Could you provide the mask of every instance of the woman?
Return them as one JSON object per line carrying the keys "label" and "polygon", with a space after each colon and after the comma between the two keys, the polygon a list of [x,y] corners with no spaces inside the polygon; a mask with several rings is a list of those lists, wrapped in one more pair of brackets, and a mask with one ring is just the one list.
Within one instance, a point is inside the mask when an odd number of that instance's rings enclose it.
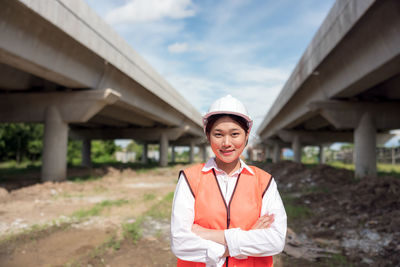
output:
{"label": "woman", "polygon": [[204,129],[208,140],[215,155],[204,164],[199,164],[181,171],[175,193],[171,218],[171,247],[173,252],[178,258],[178,266],[254,266],[272,266],[272,256],[281,252],[285,244],[286,226],[286,214],[275,182],[271,175],[258,168],[246,165],[240,158],[249,138],[252,122],[243,104],[238,100],[229,95],[214,102],[203,119]]}

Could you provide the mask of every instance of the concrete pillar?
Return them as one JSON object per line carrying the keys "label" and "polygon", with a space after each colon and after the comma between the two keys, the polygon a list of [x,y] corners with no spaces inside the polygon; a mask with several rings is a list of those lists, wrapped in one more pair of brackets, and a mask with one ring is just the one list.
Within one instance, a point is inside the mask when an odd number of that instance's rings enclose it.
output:
{"label": "concrete pillar", "polygon": [[272,158],[271,147],[269,146],[265,146],[265,151],[264,149],[265,153],[265,157],[264,161],[267,162],[268,162],[268,160]]}
{"label": "concrete pillar", "polygon": [[356,178],[359,178],[367,176],[376,176],[377,172],[376,161],[376,127],[373,120],[372,116],[367,112],[362,115],[359,123],[354,132],[355,158],[355,174]]}
{"label": "concrete pillar", "polygon": [[319,164],[324,164],[325,162],[324,151],[324,147],[323,145],[319,145]]}
{"label": "concrete pillar", "polygon": [[174,163],[175,163],[175,147],[173,144],[171,147],[171,162]]}
{"label": "concrete pillar", "polygon": [[163,132],[161,135],[159,148],[160,156],[159,165],[162,167],[166,167],[168,164],[168,138],[167,133]]}
{"label": "concrete pillar", "polygon": [[82,142],[82,166],[87,167],[91,167],[92,162],[91,161],[91,140],[89,139],[84,139]]}
{"label": "concrete pillar", "polygon": [[205,162],[207,161],[207,147],[204,143],[201,147],[202,161]]}
{"label": "concrete pillar", "polygon": [[300,140],[299,135],[296,134],[295,136],[294,134],[294,138],[292,142],[292,148],[294,155],[293,161],[296,162],[301,163],[302,149],[301,143]]}
{"label": "concrete pillar", "polygon": [[189,163],[193,163],[194,161],[194,149],[195,145],[194,141],[190,141],[190,145],[189,156]]}
{"label": "concrete pillar", "polygon": [[141,160],[143,164],[147,164],[148,162],[148,144],[145,142],[144,144],[143,142],[142,158]]}
{"label": "concrete pillar", "polygon": [[277,143],[274,144],[273,159],[273,163],[276,163],[280,161],[281,157],[281,149],[279,144]]}
{"label": "concrete pillar", "polygon": [[43,159],[42,167],[41,171],[42,181],[62,181],[66,179],[67,161],[68,128],[68,124],[63,121],[60,114],[58,110],[55,106],[50,106],[46,108],[45,115],[45,122],[44,133],[43,150],[42,161]]}

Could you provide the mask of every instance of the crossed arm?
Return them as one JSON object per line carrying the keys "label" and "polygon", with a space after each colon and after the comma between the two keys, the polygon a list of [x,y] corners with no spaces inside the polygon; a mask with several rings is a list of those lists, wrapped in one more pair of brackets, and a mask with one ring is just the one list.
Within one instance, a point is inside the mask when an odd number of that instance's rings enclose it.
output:
{"label": "crossed arm", "polygon": [[[251,230],[245,231],[238,228],[217,231],[217,230],[205,229],[198,225],[193,225],[194,217],[194,199],[188,186],[184,178],[178,180],[177,188],[175,194],[171,220],[171,248],[174,254],[179,258],[187,261],[204,262],[211,265],[215,265],[223,261],[228,254],[232,257],[261,256],[267,256],[276,254],[282,251],[284,244],[286,229],[286,214],[274,181],[272,181],[268,190],[263,199],[263,203],[261,213],[266,215],[260,217]],[[268,212],[275,214],[268,216]]]}
{"label": "crossed arm", "polygon": [[[192,228],[192,232],[204,239],[208,240],[213,241],[220,244],[225,246],[226,248],[225,252],[223,257],[229,256],[229,252],[226,241],[225,237],[225,233],[224,230],[220,230],[208,229],[196,224],[193,224]],[[260,229],[265,229],[269,228],[274,221],[274,214],[269,214],[267,213],[259,218],[256,223],[255,223],[251,229],[251,230]]]}

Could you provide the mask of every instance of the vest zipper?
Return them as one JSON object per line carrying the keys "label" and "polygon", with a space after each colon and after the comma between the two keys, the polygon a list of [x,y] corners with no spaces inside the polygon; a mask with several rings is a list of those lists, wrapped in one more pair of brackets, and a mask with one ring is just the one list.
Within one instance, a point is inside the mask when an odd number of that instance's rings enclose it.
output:
{"label": "vest zipper", "polygon": [[[229,229],[230,223],[230,206],[236,190],[239,180],[241,173],[239,173],[235,186],[233,191],[229,202],[227,206],[226,201],[223,195],[218,181],[217,176],[214,169],[212,169],[217,185],[220,192],[221,196],[226,208],[227,212],[227,229]],[[226,257],[226,267],[228,267],[228,261],[229,257]]]}

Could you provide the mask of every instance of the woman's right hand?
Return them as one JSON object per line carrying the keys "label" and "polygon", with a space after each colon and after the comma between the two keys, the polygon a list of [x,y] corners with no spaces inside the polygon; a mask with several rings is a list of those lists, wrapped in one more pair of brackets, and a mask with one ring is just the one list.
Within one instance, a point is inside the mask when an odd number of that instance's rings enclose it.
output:
{"label": "woman's right hand", "polygon": [[256,223],[255,223],[251,229],[253,230],[256,229],[266,229],[270,227],[274,221],[274,214],[269,214],[267,213],[259,218]]}

